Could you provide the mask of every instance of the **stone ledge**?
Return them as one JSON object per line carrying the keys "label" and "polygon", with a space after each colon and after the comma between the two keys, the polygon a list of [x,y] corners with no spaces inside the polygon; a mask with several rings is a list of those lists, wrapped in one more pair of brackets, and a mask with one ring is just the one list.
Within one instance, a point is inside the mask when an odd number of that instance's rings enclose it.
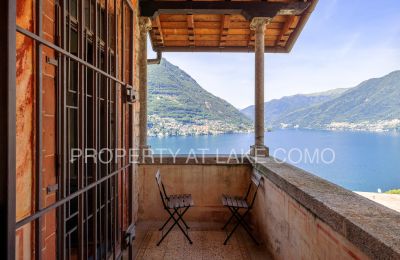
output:
{"label": "stone ledge", "polygon": [[258,162],[252,165],[278,187],[302,205],[317,217],[327,224],[337,232],[342,235],[361,250],[372,258],[377,259],[400,259],[400,214],[379,204],[369,200],[359,195],[298,168],[284,163],[277,163],[275,159],[271,158],[264,158],[262,163]]}
{"label": "stone ledge", "polygon": [[[237,157],[231,157],[228,155],[206,155],[198,154],[196,155],[178,155],[174,158],[173,156],[169,155],[152,155],[152,157],[148,157],[144,158],[143,162],[139,162],[139,165],[222,165],[251,165],[250,160],[246,155],[237,155]],[[196,156],[196,159],[193,157]]]}

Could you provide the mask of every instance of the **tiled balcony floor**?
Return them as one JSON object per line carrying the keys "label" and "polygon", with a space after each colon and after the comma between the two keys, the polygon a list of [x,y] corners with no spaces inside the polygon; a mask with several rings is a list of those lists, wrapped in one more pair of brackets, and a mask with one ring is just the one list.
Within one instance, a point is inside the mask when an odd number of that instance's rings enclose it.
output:
{"label": "tiled balcony floor", "polygon": [[136,247],[136,259],[205,259],[209,260],[220,259],[238,260],[243,259],[273,259],[263,245],[257,247],[247,234],[239,228],[229,241],[227,245],[222,245],[226,237],[226,232],[220,229],[220,224],[210,224],[206,225],[202,224],[190,223],[191,228],[189,235],[194,243],[191,246],[180,230],[176,227],[159,246],[156,245],[161,236],[161,232],[157,230],[158,224],[148,224],[139,224],[137,228],[137,235],[135,243]]}

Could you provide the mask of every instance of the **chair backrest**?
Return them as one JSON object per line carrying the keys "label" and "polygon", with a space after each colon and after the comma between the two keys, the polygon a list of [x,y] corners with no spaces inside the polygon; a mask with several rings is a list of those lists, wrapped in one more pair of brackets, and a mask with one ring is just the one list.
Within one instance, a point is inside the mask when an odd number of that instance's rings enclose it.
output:
{"label": "chair backrest", "polygon": [[247,192],[244,199],[247,201],[250,207],[251,208],[252,208],[255,201],[258,190],[263,181],[262,176],[254,169],[251,176],[251,181],[248,188]]}
{"label": "chair backrest", "polygon": [[162,202],[164,207],[168,206],[167,205],[167,201],[169,200],[169,198],[167,194],[163,183],[161,177],[160,170],[157,170],[156,175],[155,174],[156,181],[159,191]]}

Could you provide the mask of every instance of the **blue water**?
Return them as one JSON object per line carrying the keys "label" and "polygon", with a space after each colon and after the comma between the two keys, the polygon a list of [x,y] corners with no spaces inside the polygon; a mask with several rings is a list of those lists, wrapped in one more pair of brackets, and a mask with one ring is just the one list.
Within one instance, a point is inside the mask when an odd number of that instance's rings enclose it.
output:
{"label": "blue water", "polygon": [[[266,133],[265,142],[270,149],[270,154],[341,186],[354,191],[370,191],[375,192],[379,189],[383,191],[400,188],[400,134],[390,133],[343,132],[308,130],[279,130]],[[233,148],[237,154],[247,152],[254,139],[254,134],[224,134],[226,135],[175,137],[160,138],[154,137],[148,139],[155,153],[170,153],[159,149],[171,148],[173,153],[186,154],[195,152],[209,154],[230,154]]]}

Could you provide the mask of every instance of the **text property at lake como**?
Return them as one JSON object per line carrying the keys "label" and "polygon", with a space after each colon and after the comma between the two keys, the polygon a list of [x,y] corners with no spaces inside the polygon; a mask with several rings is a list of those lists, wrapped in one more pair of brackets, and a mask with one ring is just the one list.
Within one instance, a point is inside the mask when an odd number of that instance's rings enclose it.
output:
{"label": "text property at lake como", "polygon": [[[400,134],[396,133],[341,132],[337,131],[295,130],[278,130],[266,133],[266,143],[270,150],[270,155],[303,169],[348,189],[356,191],[370,191],[375,192],[379,190],[383,191],[400,188]],[[234,154],[247,153],[254,140],[254,134],[223,134],[225,135],[201,136],[182,136],[162,138],[153,137],[148,140],[154,153],[161,153],[188,154],[192,153],[203,154]]]}

